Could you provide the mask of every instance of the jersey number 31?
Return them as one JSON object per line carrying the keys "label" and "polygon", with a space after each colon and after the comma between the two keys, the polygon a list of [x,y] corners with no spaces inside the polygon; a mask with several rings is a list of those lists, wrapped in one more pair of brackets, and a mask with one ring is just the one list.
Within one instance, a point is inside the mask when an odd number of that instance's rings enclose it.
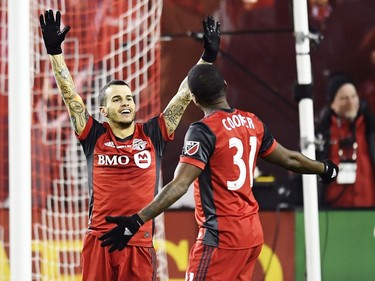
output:
{"label": "jersey number 31", "polygon": [[[250,187],[254,186],[253,185],[253,180],[254,176],[253,174],[256,151],[257,143],[257,139],[255,136],[251,136],[249,139],[250,152],[248,156],[248,159],[243,159],[248,155],[244,155],[244,146],[242,140],[238,138],[234,137],[229,139],[229,148],[235,147],[237,150],[236,154],[233,157],[233,164],[239,168],[239,175],[237,179],[233,181],[227,181],[227,188],[230,190],[237,190],[241,188],[245,182],[247,173],[249,175],[250,181]],[[248,161],[248,170],[245,162],[246,160]]]}

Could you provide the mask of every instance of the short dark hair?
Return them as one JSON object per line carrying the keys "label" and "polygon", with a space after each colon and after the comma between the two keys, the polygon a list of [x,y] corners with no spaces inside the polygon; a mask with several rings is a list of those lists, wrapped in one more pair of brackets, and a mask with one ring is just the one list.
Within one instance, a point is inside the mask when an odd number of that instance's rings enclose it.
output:
{"label": "short dark hair", "polygon": [[125,81],[121,80],[112,80],[109,82],[100,90],[99,95],[99,105],[102,106],[106,105],[106,91],[110,86],[115,85],[123,85],[129,87],[129,86]]}
{"label": "short dark hair", "polygon": [[188,74],[188,84],[191,92],[199,99],[203,101],[210,101],[214,100],[219,97],[225,96],[226,88],[225,80],[219,70],[215,66],[208,64],[201,64],[193,66]]}

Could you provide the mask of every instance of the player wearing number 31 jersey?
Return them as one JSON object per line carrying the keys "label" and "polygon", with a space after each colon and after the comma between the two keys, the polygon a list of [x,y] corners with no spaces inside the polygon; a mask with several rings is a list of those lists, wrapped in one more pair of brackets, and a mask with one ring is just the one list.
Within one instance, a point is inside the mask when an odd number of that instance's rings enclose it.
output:
{"label": "player wearing number 31 jersey", "polygon": [[258,154],[265,156],[272,152],[276,146],[276,142],[265,126],[254,114],[230,108],[231,109],[219,109],[214,111],[199,122],[192,124],[186,134],[184,147],[180,162],[190,164],[200,168],[202,172],[194,183],[196,208],[195,215],[200,228],[198,240],[207,245],[223,248],[234,249],[254,247],[263,243],[263,236],[258,214],[258,205],[251,190],[253,183],[253,175]]}
{"label": "player wearing number 31 jersey", "polygon": [[186,135],[183,151],[173,180],[164,187],[161,192],[151,203],[136,214],[122,218],[122,224],[101,237],[102,246],[127,243],[138,230],[139,225],[150,220],[166,209],[185,193],[194,180],[194,196],[196,208],[195,215],[199,228],[198,238],[191,250],[186,275],[186,281],[210,280],[239,281],[251,280],[255,262],[260,253],[263,242],[263,234],[258,212],[258,205],[252,193],[254,167],[258,157],[297,173],[319,174],[322,180],[329,182],[334,180],[337,174],[337,166],[329,160],[322,162],[309,159],[299,152],[288,150],[275,140],[266,127],[254,114],[232,108],[226,100],[227,85],[218,69],[210,65],[193,66],[188,75],[188,84],[193,96],[193,101],[204,113],[204,119],[191,125]]}

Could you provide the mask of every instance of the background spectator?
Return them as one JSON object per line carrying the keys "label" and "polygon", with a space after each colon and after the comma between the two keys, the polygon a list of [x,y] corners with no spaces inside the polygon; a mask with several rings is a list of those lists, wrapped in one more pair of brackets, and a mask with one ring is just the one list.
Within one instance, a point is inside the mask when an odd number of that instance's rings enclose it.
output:
{"label": "background spectator", "polygon": [[327,86],[327,93],[329,101],[328,105],[322,109],[316,120],[317,137],[324,142],[317,150],[317,159],[324,159],[329,158],[336,163],[339,163],[340,172],[336,182],[326,187],[323,191],[323,201],[327,206],[336,207],[375,207],[375,136],[374,119],[369,110],[367,102],[360,99],[355,85],[352,79],[344,73],[338,72],[331,74],[328,79]]}

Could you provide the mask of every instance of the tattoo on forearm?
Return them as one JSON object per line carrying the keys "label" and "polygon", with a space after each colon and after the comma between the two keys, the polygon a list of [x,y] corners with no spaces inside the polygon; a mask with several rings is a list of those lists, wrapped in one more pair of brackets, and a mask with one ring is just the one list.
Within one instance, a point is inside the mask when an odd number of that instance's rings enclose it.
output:
{"label": "tattoo on forearm", "polygon": [[85,109],[84,116],[85,121],[88,121],[90,116],[89,111],[88,113],[87,109]]}
{"label": "tattoo on forearm", "polygon": [[61,92],[61,94],[65,102],[67,103],[74,98],[74,96],[78,93],[76,93],[73,80],[67,67],[63,58],[59,56],[54,56],[51,58],[52,66],[52,67],[54,71],[56,82]]}
{"label": "tattoo on forearm", "polygon": [[187,106],[176,105],[174,105],[170,107],[164,112],[164,115],[168,121],[167,123],[168,123],[167,125],[176,127],[178,124],[183,114],[186,107]]}
{"label": "tattoo on forearm", "polygon": [[164,116],[166,121],[166,124],[168,131],[172,132],[175,130],[179,123],[186,108],[190,102],[191,100],[191,95],[189,91],[184,91],[172,99],[172,100],[164,112]]}
{"label": "tattoo on forearm", "polygon": [[191,96],[190,90],[186,90],[183,92],[182,93],[179,98],[181,101],[182,102],[187,105],[188,104],[189,104],[192,99],[192,94]]}
{"label": "tattoo on forearm", "polygon": [[64,102],[68,108],[70,117],[73,128],[76,132],[80,132],[85,126],[90,116],[82,100],[79,96],[75,89],[74,83],[67,66],[62,55],[58,55],[56,56],[51,56],[51,60],[52,66],[54,73],[55,79],[59,89]]}
{"label": "tattoo on forearm", "polygon": [[[70,117],[73,128],[77,133],[79,128],[84,128],[90,116],[86,108],[84,111],[80,110],[77,110],[78,107],[75,107],[75,111],[71,110],[71,114]],[[71,105],[73,103],[72,101]]]}
{"label": "tattoo on forearm", "polygon": [[83,111],[84,113],[84,109],[81,103],[77,101],[74,100],[69,103],[69,107],[71,111],[72,112],[78,115],[80,115]]}
{"label": "tattoo on forearm", "polygon": [[64,85],[60,84],[60,88],[62,97],[63,97],[64,101],[68,101],[67,102],[72,99],[75,95],[75,91],[68,86],[70,85]]}
{"label": "tattoo on forearm", "polygon": [[70,116],[70,117],[73,128],[75,132],[78,132],[77,121],[75,116],[73,115]]}
{"label": "tattoo on forearm", "polygon": [[79,118],[75,121],[77,122],[76,125],[82,127],[84,127],[85,123],[85,111],[83,106],[80,102],[72,100],[69,104],[69,108],[72,116],[76,116],[76,118]]}

